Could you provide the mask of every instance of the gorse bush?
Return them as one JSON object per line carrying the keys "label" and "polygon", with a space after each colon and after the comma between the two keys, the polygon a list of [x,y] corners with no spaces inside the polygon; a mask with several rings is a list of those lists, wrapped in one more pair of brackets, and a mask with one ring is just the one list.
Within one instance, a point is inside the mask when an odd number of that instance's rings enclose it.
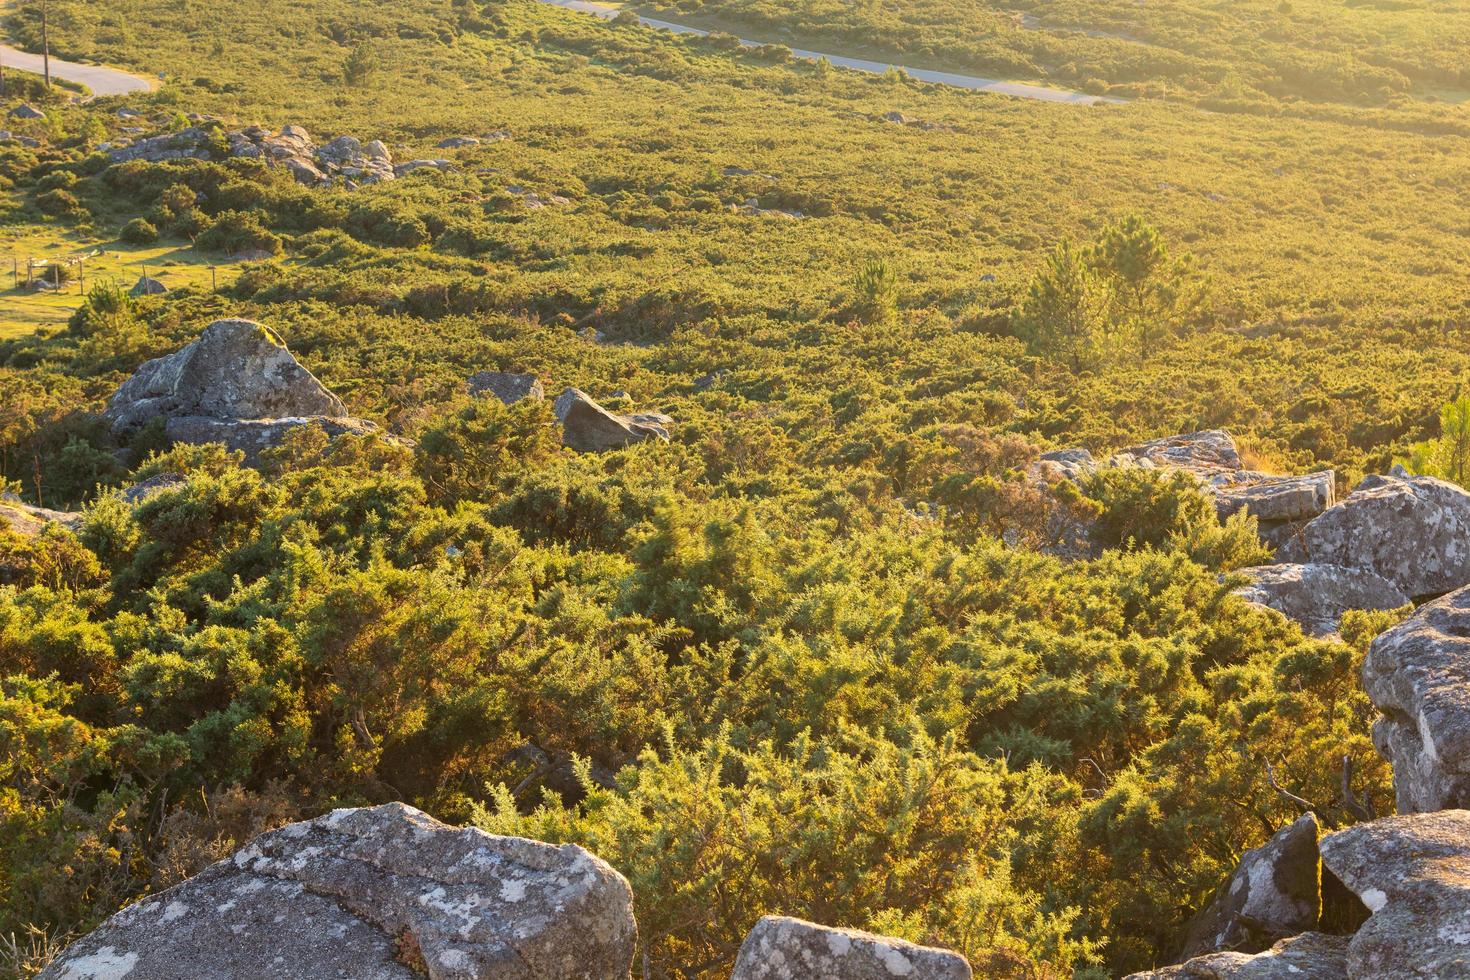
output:
{"label": "gorse bush", "polygon": [[[589,845],[632,880],[652,978],[727,977],[740,939],[761,914],[787,913],[960,948],[983,977],[1102,977],[1164,962],[1241,852],[1299,813],[1265,773],[1333,824],[1356,820],[1356,799],[1390,808],[1389,773],[1368,739],[1373,713],[1356,680],[1368,641],[1399,614],[1348,615],[1339,639],[1317,640],[1233,597],[1231,571],[1267,559],[1248,517],[1224,521],[1195,481],[1140,469],[1048,485],[1029,468],[1043,447],[1114,448],[1169,433],[1229,426],[1285,471],[1334,466],[1344,488],[1426,437],[1456,473],[1458,415],[1435,424],[1470,364],[1460,274],[1464,120],[1427,100],[1368,108],[1294,98],[1459,74],[1420,12],[1407,12],[1391,70],[1367,71],[1354,34],[1377,15],[1305,1],[1257,51],[1217,50],[1223,25],[1143,45],[1016,25],[1013,13],[915,4],[879,25],[872,10],[742,3],[751,21],[879,48],[902,43],[916,10],[934,13],[925,60],[965,51],[1012,78],[1094,77],[1139,94],[1167,78],[1171,97],[1089,108],[1012,100],[793,60],[789,49],[671,36],[517,1],[234,5],[192,0],[192,19],[230,29],[181,34],[175,0],[115,6],[51,0],[71,54],[164,75],[141,123],[53,98],[44,146],[0,145],[0,209],[34,243],[110,234],[136,219],[207,251],[221,286],[137,299],[89,274],[87,297],[26,297],[0,314],[0,485],[39,505],[80,510],[78,530],[0,535],[0,934],[52,943],[228,854],[263,829],[339,806],[404,799],[445,820]],[[226,315],[260,319],[380,437],[335,439],[304,425],[249,468],[221,447],[170,446],[161,420],[121,437],[94,415],[127,376]],[[225,129],[257,123],[384,140],[398,160],[446,155],[455,165],[365,187],[304,187],[270,161],[224,158]],[[547,402],[466,398],[465,378],[482,369],[533,372],[555,393],[576,385],[618,412],[666,411],[673,439],[594,456],[566,451]],[[114,164],[98,144],[188,124],[203,115],[210,158]],[[1101,16],[1101,28],[1156,28],[1155,10],[1038,9],[1044,28]],[[60,190],[79,207],[48,217],[38,198]],[[34,17],[23,9],[8,27],[33,40]],[[121,489],[168,474],[139,501]],[[1296,59],[1305,45],[1347,56]]]}

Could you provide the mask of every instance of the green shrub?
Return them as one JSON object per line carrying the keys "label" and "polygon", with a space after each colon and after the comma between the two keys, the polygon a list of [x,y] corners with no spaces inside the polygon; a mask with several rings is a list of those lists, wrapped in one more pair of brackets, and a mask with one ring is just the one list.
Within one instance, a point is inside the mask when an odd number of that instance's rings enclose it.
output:
{"label": "green shrub", "polygon": [[145,218],[139,217],[131,220],[123,228],[119,236],[122,241],[136,245],[146,245],[154,243],[158,240],[159,234],[157,227]]}

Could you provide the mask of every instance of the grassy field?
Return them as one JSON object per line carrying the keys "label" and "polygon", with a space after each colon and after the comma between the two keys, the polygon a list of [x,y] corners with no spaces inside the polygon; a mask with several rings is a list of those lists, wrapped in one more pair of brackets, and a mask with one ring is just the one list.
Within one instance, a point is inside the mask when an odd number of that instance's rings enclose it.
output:
{"label": "grassy field", "polygon": [[[171,290],[183,288],[206,289],[232,284],[239,266],[227,260],[201,254],[186,243],[164,243],[148,246],[136,246],[53,228],[22,227],[0,229],[0,338],[36,331],[48,331],[64,325],[85,299],[83,287],[107,278],[130,288],[145,274],[160,281]],[[34,262],[32,277],[39,279],[47,275],[47,265],[60,264],[68,268],[66,285],[58,291],[26,288],[27,262]]]}

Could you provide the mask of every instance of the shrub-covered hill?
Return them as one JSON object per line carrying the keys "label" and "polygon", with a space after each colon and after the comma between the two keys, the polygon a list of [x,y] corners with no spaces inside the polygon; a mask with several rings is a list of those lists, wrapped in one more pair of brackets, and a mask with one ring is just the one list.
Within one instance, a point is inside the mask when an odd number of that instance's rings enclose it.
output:
{"label": "shrub-covered hill", "polygon": [[[1356,819],[1341,779],[1349,757],[1352,795],[1387,805],[1386,771],[1371,749],[1357,660],[1390,615],[1349,617],[1340,640],[1314,640],[1231,597],[1221,574],[1261,556],[1246,525],[1223,526],[1193,487],[1138,478],[1058,503],[1016,472],[1044,446],[1111,448],[1148,436],[1225,424],[1245,437],[1259,467],[1341,466],[1343,485],[1429,435],[1463,375],[1464,148],[1456,123],[1374,111],[1337,118],[1267,119],[1144,103],[1094,110],[1023,103],[859,76],[580,18],[529,3],[130,3],[116,7],[54,2],[57,45],[165,75],[162,91],[129,106],[39,101],[46,120],[7,123],[42,146],[0,145],[5,228],[144,237],[266,256],[222,286],[133,299],[102,283],[65,328],[0,340],[0,463],[7,486],[35,505],[88,508],[77,530],[0,540],[0,934],[64,936],[222,856],[263,828],[335,805],[405,799],[447,820],[590,845],[634,883],[650,977],[724,976],[752,922],[772,910],[958,947],[989,976],[1108,975],[1170,958],[1188,921],[1239,858],[1297,812],[1266,775],[1342,824]],[[177,350],[222,315],[264,321],[349,407],[407,442],[300,435],[252,469],[214,449],[165,448],[155,428],[120,439],[92,413],[142,361]],[[185,125],[202,112],[203,143],[227,151],[227,132],[253,123],[386,140],[398,160],[447,156],[453,163],[354,190],[311,187],[250,158],[114,163],[102,147]],[[618,410],[667,412],[673,440],[595,456],[564,450],[546,404],[467,399],[464,379],[482,369],[534,371],[553,394],[573,384]],[[1035,550],[1058,507],[1103,514],[1109,550],[1070,565]],[[117,491],[163,473],[185,478],[136,504]]]}

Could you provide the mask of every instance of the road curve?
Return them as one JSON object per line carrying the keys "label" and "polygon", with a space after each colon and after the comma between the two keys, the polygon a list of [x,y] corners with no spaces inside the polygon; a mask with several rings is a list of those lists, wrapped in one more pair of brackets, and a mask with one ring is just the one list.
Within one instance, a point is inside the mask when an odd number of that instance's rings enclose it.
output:
{"label": "road curve", "polygon": [[[93,97],[124,95],[153,91],[157,83],[146,78],[108,67],[67,62],[53,56],[49,61],[52,77],[84,85],[91,90]],[[27,53],[6,45],[0,45],[0,61],[5,67],[40,74],[44,72],[42,55]]]}
{"label": "road curve", "polygon": [[[860,71],[881,74],[897,68],[917,80],[961,88],[1041,101],[1087,105],[1103,103],[1123,104],[1126,100],[1030,84],[917,68],[800,49],[791,49],[795,58],[812,61],[825,60],[834,65]],[[588,0],[537,0],[542,3],[611,20],[620,13],[618,9]],[[709,31],[661,20],[639,16],[638,20],[646,26],[682,35],[707,36]],[[768,42],[741,39],[741,45],[757,47]]]}

